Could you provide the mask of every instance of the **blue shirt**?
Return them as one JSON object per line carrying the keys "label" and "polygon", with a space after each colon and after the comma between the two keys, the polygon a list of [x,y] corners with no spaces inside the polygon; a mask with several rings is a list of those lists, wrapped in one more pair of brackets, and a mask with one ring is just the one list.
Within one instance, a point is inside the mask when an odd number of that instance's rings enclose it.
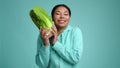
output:
{"label": "blue shirt", "polygon": [[69,24],[66,29],[58,36],[58,40],[57,41],[54,45],[50,44],[48,46],[44,46],[43,41],[41,38],[40,34],[37,41],[37,50],[36,59],[36,63],[39,67],[40,68],[80,68],[80,59],[82,54],[83,48],[83,42],[81,30],[77,27],[71,27]]}

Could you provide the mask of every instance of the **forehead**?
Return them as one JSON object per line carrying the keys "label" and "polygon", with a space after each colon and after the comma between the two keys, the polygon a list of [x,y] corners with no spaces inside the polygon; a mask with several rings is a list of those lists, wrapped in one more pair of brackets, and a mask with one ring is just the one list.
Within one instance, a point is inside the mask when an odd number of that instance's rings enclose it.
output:
{"label": "forehead", "polygon": [[60,13],[60,11],[63,12],[68,12],[68,9],[67,8],[63,6],[60,6],[56,8],[55,12],[59,11]]}

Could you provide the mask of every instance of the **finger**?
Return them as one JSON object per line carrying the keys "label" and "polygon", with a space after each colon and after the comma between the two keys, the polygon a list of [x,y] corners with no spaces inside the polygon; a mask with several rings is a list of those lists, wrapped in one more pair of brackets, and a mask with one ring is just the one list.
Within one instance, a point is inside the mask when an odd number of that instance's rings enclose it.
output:
{"label": "finger", "polygon": [[44,30],[43,28],[41,31],[42,38],[47,38],[45,36],[46,32],[45,28]]}
{"label": "finger", "polygon": [[52,30],[53,36],[52,44],[53,43],[54,44],[56,42],[57,38],[57,34],[53,31]]}
{"label": "finger", "polygon": [[45,28],[44,31],[43,35],[45,36],[49,35],[47,33],[47,30]]}
{"label": "finger", "polygon": [[43,37],[44,40],[47,40],[48,39],[48,35],[46,34],[44,34]]}
{"label": "finger", "polygon": [[57,29],[55,25],[53,25],[52,28],[53,31],[57,33]]}
{"label": "finger", "polygon": [[49,29],[46,33],[49,38],[52,36],[51,31]]}
{"label": "finger", "polygon": [[55,25],[54,24],[53,28],[56,33],[57,31],[57,29]]}
{"label": "finger", "polygon": [[54,45],[57,40],[57,35],[55,35],[53,41],[53,43]]}
{"label": "finger", "polygon": [[44,36],[47,36],[45,37],[50,38],[51,37],[50,30],[49,29],[45,29]]}

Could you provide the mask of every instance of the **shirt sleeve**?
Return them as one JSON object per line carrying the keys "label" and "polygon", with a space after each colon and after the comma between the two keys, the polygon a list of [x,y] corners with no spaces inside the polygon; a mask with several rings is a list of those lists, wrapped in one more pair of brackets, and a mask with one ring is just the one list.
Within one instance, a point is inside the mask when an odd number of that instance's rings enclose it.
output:
{"label": "shirt sleeve", "polygon": [[39,36],[37,42],[37,49],[36,60],[36,64],[41,68],[47,68],[49,64],[49,60],[50,52],[50,45],[46,46],[44,46],[43,42],[40,35]]}
{"label": "shirt sleeve", "polygon": [[75,28],[72,33],[73,35],[73,41],[68,42],[68,43],[72,42],[72,46],[74,46],[70,49],[66,47],[63,47],[66,45],[64,45],[58,41],[54,44],[53,49],[57,51],[56,52],[60,55],[58,56],[61,56],[61,58],[68,62],[72,64],[77,64],[79,61],[81,57],[83,49],[83,42],[81,30],[79,28]]}

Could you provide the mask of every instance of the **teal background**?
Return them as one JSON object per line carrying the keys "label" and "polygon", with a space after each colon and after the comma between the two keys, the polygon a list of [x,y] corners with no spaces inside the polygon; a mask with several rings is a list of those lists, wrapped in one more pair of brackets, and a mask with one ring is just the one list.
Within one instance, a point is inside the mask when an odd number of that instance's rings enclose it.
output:
{"label": "teal background", "polygon": [[84,49],[81,61],[80,60],[81,65],[80,68],[120,68],[120,0],[1,0],[0,3],[0,68],[38,68],[35,63],[36,46],[36,42],[39,32],[35,25],[33,23],[29,15],[29,11],[34,7],[32,6],[38,5],[42,7],[48,11],[50,15],[51,9],[52,9],[54,5],[61,3],[67,4],[71,9],[72,13],[71,21],[70,24],[74,26],[78,25],[81,29],[83,34],[84,45]]}

